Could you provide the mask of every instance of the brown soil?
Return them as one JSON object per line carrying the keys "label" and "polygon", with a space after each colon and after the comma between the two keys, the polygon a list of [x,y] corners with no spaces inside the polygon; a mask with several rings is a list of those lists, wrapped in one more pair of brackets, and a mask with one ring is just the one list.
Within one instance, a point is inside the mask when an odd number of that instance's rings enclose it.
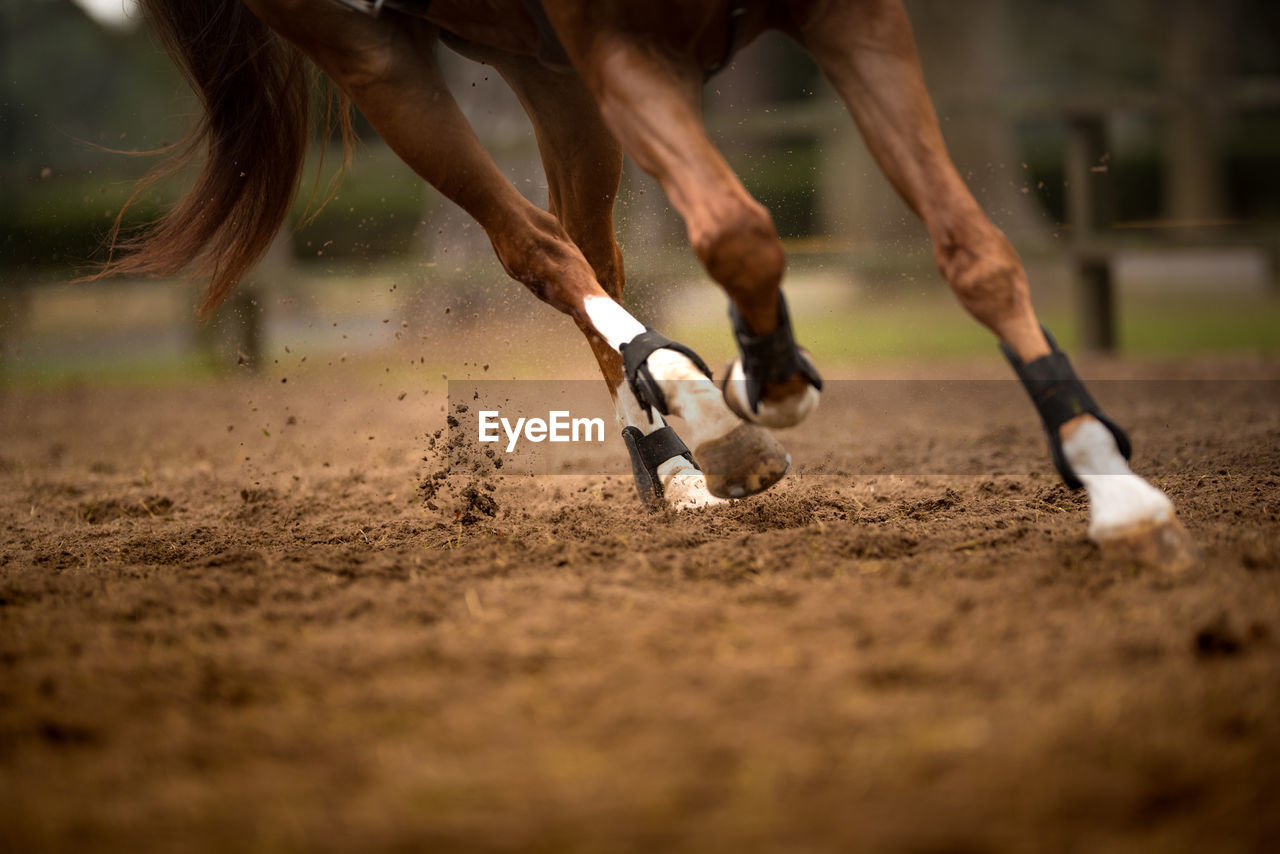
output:
{"label": "brown soil", "polygon": [[[1177,575],[1108,563],[1084,537],[1085,503],[1052,478],[1030,406],[1015,397],[965,407],[905,384],[884,384],[871,407],[832,396],[818,425],[784,434],[801,471],[765,496],[681,517],[643,512],[625,475],[527,477],[483,467],[442,477],[441,394],[308,375],[169,390],[8,391],[0,400],[0,798],[0,850],[807,851],[1271,851],[1280,839],[1280,396],[1268,382],[1136,384],[1110,407],[1135,436],[1136,466],[1172,495],[1207,556],[1202,567]],[[1280,376],[1274,364],[1236,372],[1255,381]]]}

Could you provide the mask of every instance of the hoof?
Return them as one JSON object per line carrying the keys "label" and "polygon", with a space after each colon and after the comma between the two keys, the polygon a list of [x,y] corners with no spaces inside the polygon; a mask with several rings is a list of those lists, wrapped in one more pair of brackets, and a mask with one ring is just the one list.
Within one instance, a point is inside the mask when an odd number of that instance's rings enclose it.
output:
{"label": "hoof", "polygon": [[750,403],[750,394],[741,359],[736,357],[727,365],[720,386],[725,403],[731,411],[744,421],[776,429],[795,426],[805,419],[817,406],[820,395],[819,388],[807,374],[798,373],[785,384],[782,396],[778,400],[761,399],[754,408]]}
{"label": "hoof", "polygon": [[1178,520],[1172,518],[1116,532],[1096,541],[1105,559],[1127,565],[1160,570],[1173,573],[1183,572],[1199,565],[1203,558],[1203,552]]}
{"label": "hoof", "polygon": [[740,424],[723,437],[704,442],[696,448],[695,455],[703,469],[708,489],[712,495],[722,498],[741,498],[764,491],[782,478],[790,468],[790,456],[776,439],[765,429],[751,424]]}
{"label": "hoof", "polygon": [[699,509],[724,504],[725,500],[712,495],[708,488],[705,476],[697,470],[686,473],[676,474],[669,479],[664,490],[663,501],[670,510],[676,512]]}

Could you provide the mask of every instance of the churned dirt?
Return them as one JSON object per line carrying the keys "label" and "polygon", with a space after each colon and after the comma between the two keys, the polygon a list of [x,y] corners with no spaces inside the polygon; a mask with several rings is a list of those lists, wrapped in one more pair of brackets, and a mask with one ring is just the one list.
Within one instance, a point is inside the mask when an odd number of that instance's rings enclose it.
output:
{"label": "churned dirt", "polygon": [[[1114,376],[1157,376],[1177,382],[1116,384],[1105,402],[1135,437],[1135,466],[1168,492],[1206,553],[1203,566],[1177,575],[1112,563],[1085,539],[1086,503],[1052,477],[1034,413],[1019,395],[931,394],[929,380],[947,371],[910,367],[915,383],[885,383],[825,400],[821,423],[783,433],[801,472],[764,496],[684,516],[644,513],[625,474],[525,476],[494,468],[492,458],[452,459],[442,392],[358,375],[304,375],[166,389],[8,390],[0,400],[0,849],[7,851],[1058,851],[1276,851],[1280,840],[1280,365],[1253,363],[1212,369],[1111,365]],[[602,452],[623,472],[622,444],[613,437]]]}

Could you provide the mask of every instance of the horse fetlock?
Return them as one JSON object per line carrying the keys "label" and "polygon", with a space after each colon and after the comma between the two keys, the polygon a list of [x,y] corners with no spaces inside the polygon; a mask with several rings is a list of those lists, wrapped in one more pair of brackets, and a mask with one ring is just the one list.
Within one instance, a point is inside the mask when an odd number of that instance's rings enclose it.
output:
{"label": "horse fetlock", "polygon": [[[648,354],[643,361],[644,371],[628,371],[628,377],[647,377],[661,397],[665,410],[686,420],[691,444],[697,449],[694,454],[704,472],[710,493],[721,498],[740,498],[766,489],[785,474],[790,464],[790,457],[778,442],[761,427],[744,423],[727,406],[720,389],[711,382],[700,360],[696,362],[682,349],[659,347]],[[642,385],[637,388],[637,397],[646,398],[650,392]]]}
{"label": "horse fetlock", "polygon": [[673,476],[700,474],[687,447],[670,426],[661,425],[647,433],[638,426],[628,424],[622,431],[622,437],[631,459],[634,482],[641,501],[652,509],[657,509],[670,502],[665,487]]}
{"label": "horse fetlock", "polygon": [[1055,467],[1066,484],[1074,490],[1084,485],[1079,476],[1085,474],[1129,474],[1127,461],[1132,451],[1131,441],[1120,426],[1108,417],[1093,399],[1076,373],[1065,353],[1058,348],[1053,336],[1041,327],[1040,333],[1050,352],[1025,362],[1007,341],[1001,341],[1001,349],[1018,376],[1035,407],[1044,427]]}
{"label": "horse fetlock", "polygon": [[745,420],[773,427],[793,426],[809,414],[817,403],[822,380],[807,353],[796,344],[786,300],[779,290],[773,301],[775,324],[769,332],[756,333],[737,304],[731,305],[730,316],[740,356],[728,366],[722,387],[726,403],[732,411]]}
{"label": "horse fetlock", "polygon": [[655,383],[661,391],[669,411],[683,418],[689,423],[693,440],[699,442],[725,435],[741,423],[738,417],[728,409],[719,390],[697,363],[682,353],[666,348],[654,351],[645,363]]}
{"label": "horse fetlock", "polygon": [[637,400],[649,410],[649,416],[652,421],[654,410],[664,415],[673,412],[681,415],[678,400],[673,408],[672,399],[678,392],[681,383],[709,384],[710,370],[693,350],[649,328],[644,329],[620,344],[626,378]]}

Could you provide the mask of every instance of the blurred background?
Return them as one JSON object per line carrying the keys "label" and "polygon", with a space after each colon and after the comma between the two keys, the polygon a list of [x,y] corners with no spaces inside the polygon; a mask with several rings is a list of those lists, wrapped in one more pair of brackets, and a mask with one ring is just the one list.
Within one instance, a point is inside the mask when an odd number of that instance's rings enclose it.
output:
{"label": "blurred background", "polygon": [[[337,151],[321,159],[321,135],[291,222],[255,274],[208,325],[195,321],[196,284],[164,281],[73,282],[102,258],[101,241],[135,182],[157,159],[130,155],[176,142],[193,121],[196,104],[162,51],[121,0],[0,0],[0,374],[6,383],[164,382],[295,369],[302,363],[445,373],[494,362],[502,376],[593,376],[594,363],[573,326],[505,277],[480,229],[414,176],[363,123],[357,157],[328,204],[316,214],[314,201],[333,190]],[[1023,254],[1043,320],[1071,348],[1135,359],[1190,360],[1217,354],[1264,356],[1280,350],[1280,5],[1270,0],[908,0],[924,64],[953,157],[983,204]],[[788,288],[800,337],[833,376],[853,374],[863,364],[994,357],[991,337],[963,314],[934,270],[927,235],[878,173],[847,115],[807,57],[783,37],[764,37],[706,86],[705,113],[714,138],[751,191],[771,209],[789,251]],[[705,278],[657,184],[628,163],[615,216],[629,274],[628,304],[641,319],[704,350],[713,364],[732,349],[723,295]],[[545,187],[530,125],[496,73],[441,50],[454,93],[501,166],[530,199],[545,204]],[[128,221],[152,217],[187,186],[180,176],[144,196]]]}

